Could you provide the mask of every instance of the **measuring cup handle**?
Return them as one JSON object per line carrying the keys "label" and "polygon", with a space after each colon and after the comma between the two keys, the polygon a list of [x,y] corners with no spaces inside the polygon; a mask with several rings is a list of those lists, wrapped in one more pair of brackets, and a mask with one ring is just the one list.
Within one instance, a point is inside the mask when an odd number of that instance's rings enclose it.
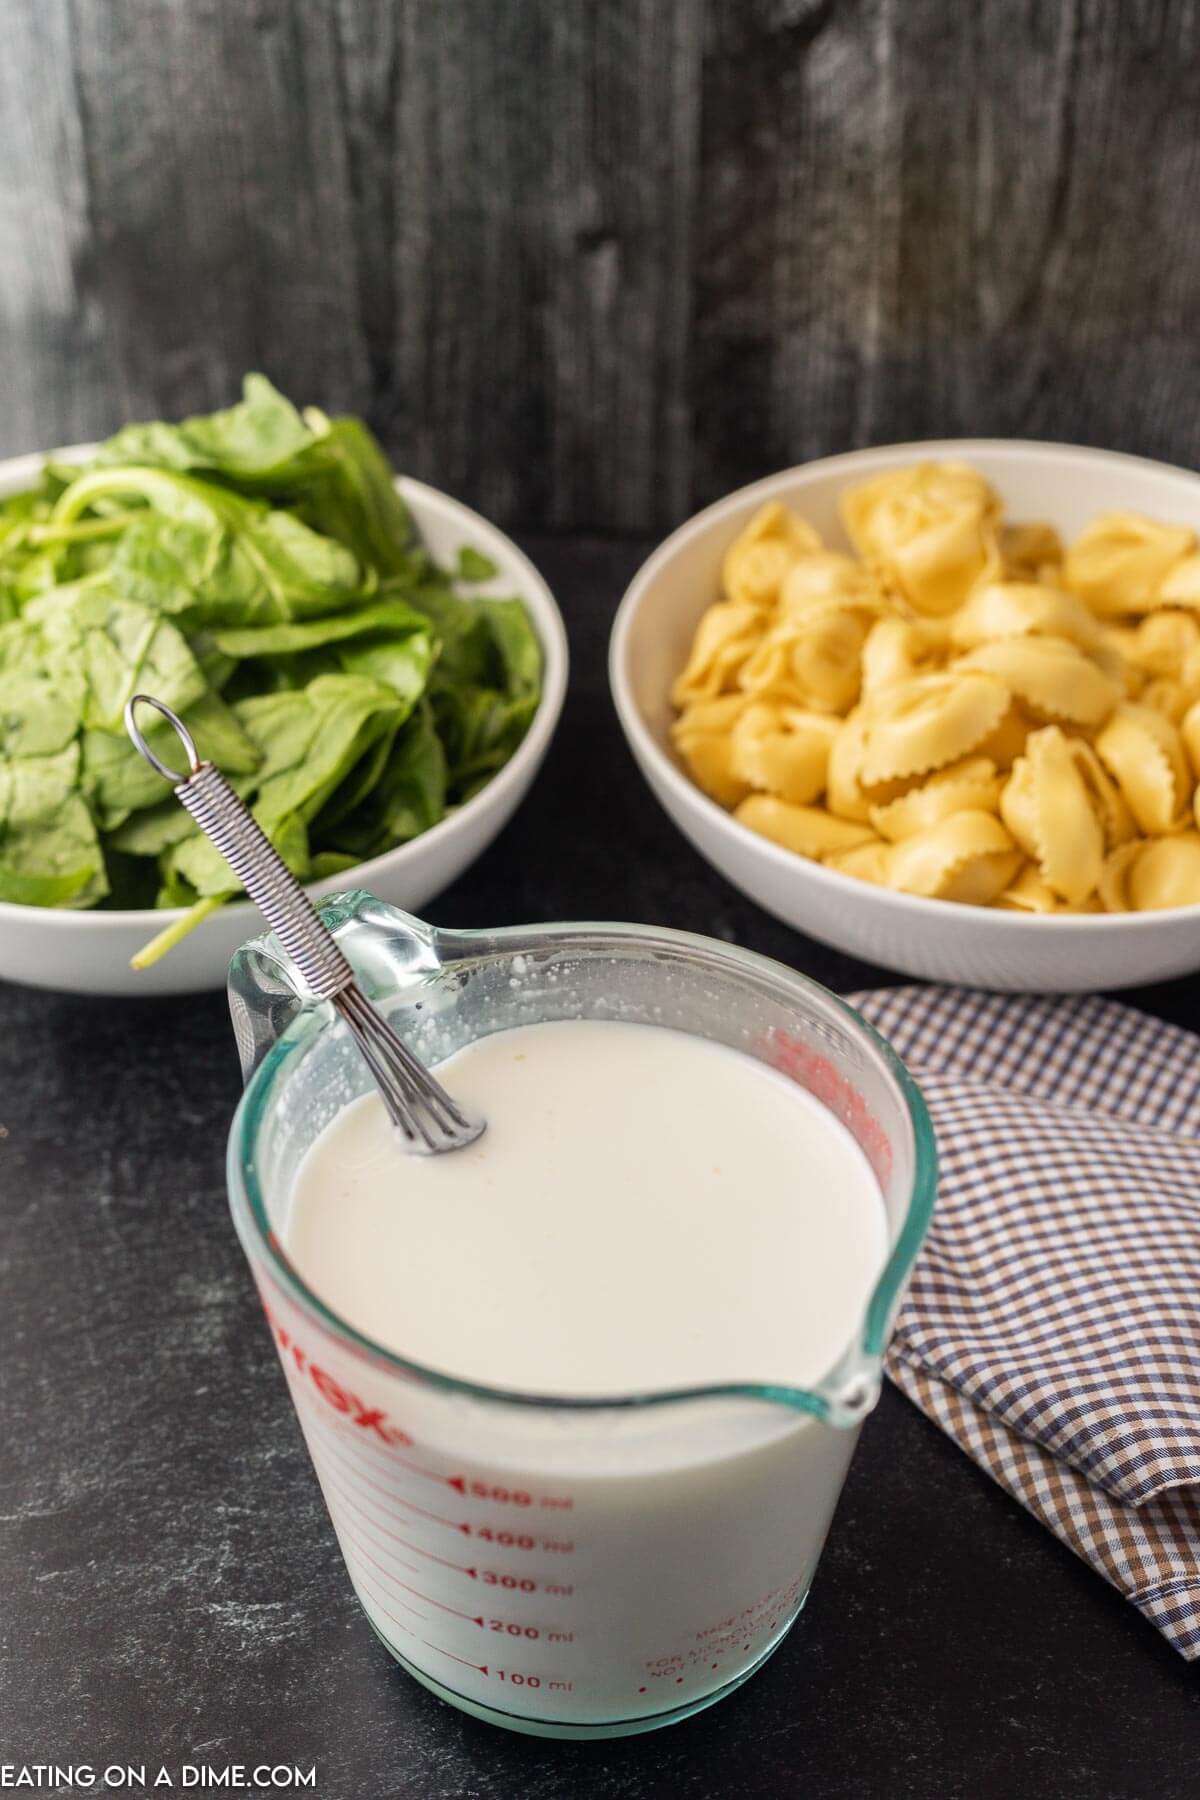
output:
{"label": "measuring cup handle", "polygon": [[[444,967],[441,934],[426,922],[390,906],[361,889],[331,896],[317,907],[319,928],[333,934],[337,954],[371,999],[384,998],[421,985]],[[263,934],[240,947],[231,961],[227,984],[228,1004],[244,1082],[248,1082],[267,1054],[303,1011],[312,1007],[321,996],[304,984],[276,935]]]}

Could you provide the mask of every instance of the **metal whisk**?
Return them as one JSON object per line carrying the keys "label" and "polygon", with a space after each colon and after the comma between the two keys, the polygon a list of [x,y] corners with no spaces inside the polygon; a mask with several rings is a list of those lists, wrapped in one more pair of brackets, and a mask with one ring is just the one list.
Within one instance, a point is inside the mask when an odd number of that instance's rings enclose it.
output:
{"label": "metal whisk", "polygon": [[[410,1050],[358,986],[351,966],[303,889],[239,797],[214,764],[199,759],[191,734],[171,708],[149,694],[136,694],[126,703],[123,720],[137,750],[173,787],[175,795],[233,869],[316,999],[328,999],[346,1024],[377,1085],[390,1116],[414,1151],[436,1154],[462,1148],[483,1133],[485,1122],[468,1116]],[[150,747],[137,724],[136,709],[143,704],[154,709],[172,725],[188,757],[189,771],[183,775],[165,765]]]}

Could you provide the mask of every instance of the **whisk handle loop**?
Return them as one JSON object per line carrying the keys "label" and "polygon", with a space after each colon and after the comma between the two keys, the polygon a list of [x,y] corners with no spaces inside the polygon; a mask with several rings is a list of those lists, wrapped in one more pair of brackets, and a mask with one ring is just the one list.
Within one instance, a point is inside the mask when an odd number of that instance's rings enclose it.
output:
{"label": "whisk handle loop", "polygon": [[[133,695],[125,707],[125,723],[136,748],[173,786],[178,799],[235,872],[316,999],[330,999],[354,983],[353,970],[298,881],[228,781],[213,764],[200,760],[190,734],[175,712],[153,696]],[[153,708],[172,726],[188,757],[189,769],[185,774],[166,765],[148,744],[137,723],[136,710],[141,704]]]}

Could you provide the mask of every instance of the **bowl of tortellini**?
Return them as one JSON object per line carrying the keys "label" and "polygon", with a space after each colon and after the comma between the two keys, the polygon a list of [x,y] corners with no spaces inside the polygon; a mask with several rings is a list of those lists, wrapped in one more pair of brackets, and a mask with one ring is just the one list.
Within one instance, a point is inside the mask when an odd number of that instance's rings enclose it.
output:
{"label": "bowl of tortellini", "polygon": [[804,465],[738,491],[691,519],[660,546],[634,578],[614,621],[609,669],[616,709],[641,771],[673,820],[711,864],[772,913],[818,940],[911,975],[1008,990],[1074,991],[1133,986],[1200,968],[1200,476],[1139,458],[1073,446],[956,439],[855,452]]}

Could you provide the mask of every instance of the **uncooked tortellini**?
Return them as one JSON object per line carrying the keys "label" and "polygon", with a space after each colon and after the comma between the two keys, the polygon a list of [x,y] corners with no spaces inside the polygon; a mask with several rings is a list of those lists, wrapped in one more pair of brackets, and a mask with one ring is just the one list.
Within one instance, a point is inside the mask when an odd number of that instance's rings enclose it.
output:
{"label": "uncooked tortellini", "polygon": [[1068,550],[1063,569],[1064,584],[1088,603],[1098,616],[1143,614],[1165,603],[1161,590],[1175,568],[1196,543],[1192,530],[1176,528],[1133,514],[1107,514],[1095,519]]}
{"label": "uncooked tortellini", "polygon": [[1000,504],[984,479],[966,465],[924,463],[886,473],[842,495],[842,514],[849,535],[860,555],[916,612],[937,615],[949,614],[963,601],[986,570],[1001,571],[997,532]]}
{"label": "uncooked tortellini", "polygon": [[1068,640],[1085,650],[1093,650],[1102,642],[1101,630],[1091,612],[1078,597],[1060,589],[1030,582],[1000,581],[978,585],[954,615],[949,628],[952,643],[968,651],[994,640],[1038,634]]}
{"label": "uncooked tortellini", "polygon": [[1105,852],[1104,829],[1087,782],[1073,755],[1073,745],[1056,726],[1031,734],[1024,755],[1018,759],[1000,798],[1000,815],[1045,884],[1067,902],[1079,905],[1098,885]]}
{"label": "uncooked tortellini", "polygon": [[784,578],[798,556],[821,547],[819,535],[804,521],[780,503],[769,503],[758,512],[726,552],[722,572],[724,592],[732,603],[770,608],[776,601]]}
{"label": "uncooked tortellini", "polygon": [[883,474],[842,494],[841,515],[857,557],[822,543],[813,526],[780,502],[763,507],[728,548],[722,564],[722,597],[703,614],[672,695],[678,715],[671,731],[678,755],[698,786],[760,836],[839,873],[911,895],[1039,915],[1200,905],[1200,548],[1193,530],[1123,512],[1097,518],[1065,550],[1051,526],[1004,522],[998,497],[978,472],[962,464],[921,463]]}
{"label": "uncooked tortellini", "polygon": [[866,788],[896,780],[917,778],[937,770],[976,749],[1001,722],[1009,706],[1009,693],[1002,683],[983,673],[935,672],[887,688],[866,704],[866,724],[860,778]]}
{"label": "uncooked tortellini", "polygon": [[1182,738],[1173,723],[1156,709],[1133,703],[1123,703],[1095,739],[1095,750],[1117,783],[1139,828],[1147,834],[1169,832],[1180,820],[1191,795],[1193,785]]}
{"label": "uncooked tortellini", "polygon": [[751,787],[799,805],[817,799],[825,790],[830,749],[838,728],[836,720],[830,716],[764,702],[750,703],[735,721],[730,737],[732,776]]}
{"label": "uncooked tortellini", "polygon": [[689,658],[673,686],[672,699],[677,708],[685,708],[694,703],[717,698],[731,688],[745,663],[759,645],[764,633],[763,615],[759,609],[751,605],[728,602],[711,607],[704,615],[696,632]]}

